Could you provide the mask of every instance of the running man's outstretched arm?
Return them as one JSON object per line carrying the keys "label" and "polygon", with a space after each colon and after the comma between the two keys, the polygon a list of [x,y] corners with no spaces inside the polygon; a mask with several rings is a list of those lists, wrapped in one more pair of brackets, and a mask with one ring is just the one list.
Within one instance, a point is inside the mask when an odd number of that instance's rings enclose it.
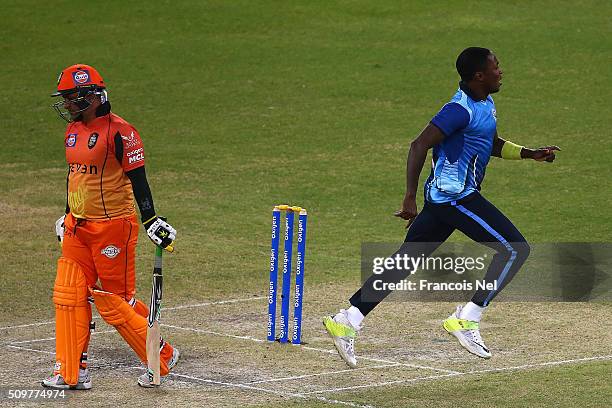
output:
{"label": "running man's outstretched arm", "polygon": [[532,159],[539,161],[553,162],[555,159],[555,151],[562,151],[558,146],[547,146],[534,149],[527,148],[513,143],[500,138],[496,131],[491,155],[496,157],[513,160],[526,159]]}

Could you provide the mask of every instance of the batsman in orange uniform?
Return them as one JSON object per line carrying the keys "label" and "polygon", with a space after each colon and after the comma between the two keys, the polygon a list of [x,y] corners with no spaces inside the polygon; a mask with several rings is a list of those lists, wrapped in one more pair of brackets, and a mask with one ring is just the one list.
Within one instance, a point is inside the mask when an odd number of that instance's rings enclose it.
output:
{"label": "batsman in orange uniform", "polygon": [[[64,140],[68,166],[66,212],[56,223],[56,231],[62,246],[62,255],[58,261],[53,297],[56,313],[56,362],[53,374],[41,383],[46,387],[60,389],[90,389],[92,385],[87,363],[87,354],[92,316],[91,301],[95,304],[102,318],[116,329],[142,361],[146,363],[146,339],[148,307],[135,297],[135,251],[139,229],[134,202],[138,204],[142,221],[151,240],[164,249],[171,250],[177,231],[156,215],[152,197],[145,173],[145,158],[142,141],[136,129],[122,118],[112,112],[105,84],[99,73],[92,66],[77,64],[63,70],[58,78],[57,91],[51,96],[63,98],[52,106],[68,123]],[[161,374],[166,376],[178,360],[179,350],[160,339]],[[139,386],[150,386],[146,373],[138,379]]]}

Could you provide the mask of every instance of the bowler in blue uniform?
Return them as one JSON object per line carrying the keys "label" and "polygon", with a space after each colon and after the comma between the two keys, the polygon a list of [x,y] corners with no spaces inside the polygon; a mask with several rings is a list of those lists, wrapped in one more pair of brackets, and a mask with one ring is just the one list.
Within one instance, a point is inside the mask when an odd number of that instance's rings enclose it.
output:
{"label": "bowler in blue uniform", "polygon": [[[394,214],[408,221],[408,231],[400,253],[414,256],[429,255],[457,229],[473,240],[494,249],[495,253],[484,277],[485,282],[496,282],[495,289],[478,289],[467,304],[459,306],[444,322],[445,330],[455,336],[463,347],[471,353],[483,358],[491,358],[491,353],[480,336],[479,323],[484,311],[497,294],[507,285],[528,257],[530,249],[524,237],[506,216],[480,194],[480,190],[489,160],[493,156],[509,160],[531,159],[553,163],[558,146],[552,146],[530,149],[500,138],[496,128],[497,114],[492,95],[500,90],[502,74],[498,59],[488,48],[470,47],[461,52],[456,61],[456,67],[461,79],[457,91],[411,144],[407,160],[406,192],[401,209]],[[333,316],[326,316],[323,322],[343,360],[351,367],[357,367],[354,342],[363,320],[391,291],[374,289],[374,281],[398,282],[407,277],[407,271],[391,269],[368,279],[350,299],[350,306]],[[417,212],[416,197],[419,177],[429,149],[432,149],[432,170],[424,186],[425,203],[421,212]]]}

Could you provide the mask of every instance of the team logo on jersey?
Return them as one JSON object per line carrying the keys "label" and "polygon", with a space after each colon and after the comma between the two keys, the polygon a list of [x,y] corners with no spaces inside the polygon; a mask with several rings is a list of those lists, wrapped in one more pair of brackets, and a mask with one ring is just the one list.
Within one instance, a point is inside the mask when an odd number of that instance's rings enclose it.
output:
{"label": "team logo on jersey", "polygon": [[120,249],[113,245],[110,245],[101,250],[101,254],[105,255],[107,258],[112,259],[116,257],[120,252]]}
{"label": "team logo on jersey", "polygon": [[89,138],[88,143],[88,148],[91,149],[96,145],[98,138],[99,135],[96,133],[92,133]]}
{"label": "team logo on jersey", "polygon": [[69,134],[66,140],[65,145],[67,147],[73,147],[76,145],[77,137],[77,133],[72,133],[70,134]]}
{"label": "team logo on jersey", "polygon": [[140,142],[136,137],[133,130],[129,136],[125,136],[121,135],[121,137],[124,141],[124,145],[126,149],[130,149],[139,145],[141,143]]}
{"label": "team logo on jersey", "polygon": [[87,70],[80,70],[73,73],[73,79],[76,85],[78,85],[86,83],[89,81],[89,74]]}

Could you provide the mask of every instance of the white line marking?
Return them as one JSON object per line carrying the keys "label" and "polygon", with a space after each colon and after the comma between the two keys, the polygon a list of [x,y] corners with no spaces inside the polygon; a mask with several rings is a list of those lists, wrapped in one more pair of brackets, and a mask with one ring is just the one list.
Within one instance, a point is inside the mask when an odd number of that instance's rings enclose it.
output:
{"label": "white line marking", "polygon": [[[286,397],[305,399],[316,397],[316,399],[329,404],[336,404],[359,408],[375,408],[370,405],[363,405],[351,402],[343,401],[335,399],[330,399],[320,396],[307,397],[303,394],[283,391],[278,391],[265,388],[250,386],[250,385],[231,383],[201,378],[187,375],[170,373],[169,375],[179,378],[183,378],[202,382],[210,384],[219,385],[268,393]],[[141,370],[143,368],[137,367]]]}
{"label": "white line marking", "polygon": [[[209,330],[199,329],[166,324],[161,324],[161,326],[181,330],[232,338],[244,340],[248,340],[261,343],[265,340],[249,336],[240,336],[217,332]],[[460,372],[450,370],[425,366],[417,365],[382,359],[359,356],[361,360],[385,364],[391,366],[402,366],[456,374]],[[163,310],[175,310],[193,307],[197,307],[220,304],[243,302],[251,300],[260,300],[267,297],[253,297],[255,298],[237,299],[229,300],[225,301],[211,302],[192,305],[178,306],[174,308],[166,308]],[[336,349],[324,349],[307,346],[301,346],[302,349],[309,350],[331,354],[337,354]],[[13,342],[10,344],[24,344],[56,339],[54,336],[49,338],[29,340]],[[98,334],[114,332],[114,330],[100,332],[92,332]],[[32,325],[41,325],[46,323],[35,323]],[[26,327],[30,325],[14,326],[15,327]],[[373,367],[362,367],[366,369]],[[338,372],[345,372],[343,370]]]}
{"label": "white line marking", "polygon": [[55,321],[49,321],[45,322],[41,322],[26,324],[11,326],[0,327],[0,330],[7,330],[12,329],[29,327],[47,325],[55,323]]}
{"label": "white line marking", "polygon": [[237,339],[248,340],[262,343],[264,340],[256,338],[249,336],[240,336],[222,333],[203,329],[199,329],[186,327],[182,327],[168,324],[160,324],[161,327],[165,327],[177,329],[177,330],[192,331],[197,333],[201,333],[214,335],[233,338]]}
{"label": "white line marking", "polygon": [[[245,298],[239,299],[235,299],[216,301],[187,305],[183,305],[172,307],[166,307],[162,310],[177,310],[189,308],[193,308],[214,305],[219,305],[250,301],[266,299],[268,298],[264,296],[259,297]],[[8,330],[13,329],[30,327],[48,325],[53,324],[56,322],[54,321],[49,321],[32,323],[19,325],[9,326],[0,327],[0,330]],[[100,318],[99,314],[92,317],[95,318]]]}
{"label": "white line marking", "polygon": [[[496,368],[466,372],[459,372],[421,377],[404,380],[398,380],[379,383],[329,389],[300,393],[281,392],[258,387],[254,387],[247,384],[241,384],[227,383],[179,374],[169,373],[173,376],[186,378],[213,384],[255,390],[280,395],[299,398],[308,398],[312,396],[321,401],[328,403],[345,405],[360,408],[374,408],[368,405],[360,405],[355,403],[329,399],[321,396],[316,396],[313,394],[347,391],[366,388],[378,387],[395,384],[410,383],[421,381],[455,377],[460,376],[517,370],[518,371],[532,368],[567,364],[600,360],[612,360],[612,355],[604,355],[573,359],[522,365],[518,366]],[[39,353],[55,355],[55,353],[47,351],[34,349],[8,344],[6,347]],[[327,352],[328,350],[312,348],[308,349]],[[142,371],[143,367],[131,367]],[[263,341],[259,339],[246,338],[250,340]],[[401,363],[397,363],[389,366],[400,365],[404,365]],[[244,338],[245,337],[229,336],[244,339]],[[185,329],[189,330],[200,331],[197,329]],[[344,371],[354,371],[352,370],[341,370]]]}
{"label": "white line marking", "polygon": [[[181,379],[180,378],[198,381],[209,384],[216,385],[238,388],[248,390],[258,391],[281,396],[285,397],[305,399],[310,399],[315,398],[323,402],[331,404],[337,404],[349,406],[357,408],[374,408],[372,405],[363,405],[351,402],[337,400],[335,399],[330,399],[320,396],[307,397],[300,393],[295,393],[283,391],[279,391],[243,384],[232,383],[221,381],[201,378],[189,375],[172,373],[168,375]],[[143,371],[143,367],[130,367],[133,369]]]}
{"label": "white line marking", "polygon": [[200,307],[212,305],[219,305],[237,303],[250,301],[268,299],[264,296],[259,296],[261,297],[257,297],[238,299],[226,300],[222,301],[208,302],[196,304],[191,304],[172,307],[166,307],[162,310],[179,310],[183,309]]}
{"label": "white line marking", "polygon": [[496,368],[459,373],[454,373],[428,376],[402,380],[398,380],[378,383],[329,389],[302,393],[303,395],[307,395],[321,393],[346,391],[360,389],[385,386],[389,385],[415,382],[427,380],[469,375],[518,370],[524,370],[530,368],[542,367],[575,363],[598,360],[608,360],[612,359],[612,355],[607,355],[605,356],[598,356],[549,362],[522,365],[518,366]]}
{"label": "white line marking", "polygon": [[342,387],[315,391],[305,392],[304,395],[307,395],[321,393],[334,392],[349,391],[359,389],[367,388],[378,387],[397,384],[408,383],[432,379],[439,379],[451,377],[466,375],[461,373],[454,374],[450,374],[443,374],[420,377],[410,379],[389,381],[380,383],[368,384],[360,385],[356,386]]}
{"label": "white line marking", "polygon": [[443,372],[451,374],[462,374],[462,372],[440,368],[412,364],[406,363],[401,363],[402,366],[426,370],[430,370],[434,371]]}
{"label": "white line marking", "polygon": [[[237,339],[254,341],[263,344],[264,340],[248,336],[240,336],[217,332],[209,330],[185,327],[167,324],[161,324],[162,327],[213,335],[233,338]],[[452,372],[457,373],[449,370],[437,369],[386,360],[364,357],[360,359],[384,363],[383,365],[363,367],[356,370],[376,369],[380,368],[398,366],[404,366],[429,369]],[[261,383],[274,382],[284,380],[294,380],[304,378],[338,374],[346,372],[355,371],[355,369],[345,369],[336,371],[303,375],[299,376],[279,378],[258,381],[239,385],[244,385]],[[23,344],[46,341],[54,340],[55,336],[47,338],[21,341],[11,343],[12,345],[19,344]],[[303,349],[327,353],[330,354],[336,354],[336,350],[329,350],[306,346],[302,346]],[[105,331],[91,333],[95,334],[114,333],[116,330],[109,330]],[[21,347],[21,349],[25,350],[38,351],[33,349],[29,349]]]}
{"label": "white line marking", "polygon": [[[361,360],[374,362],[384,364],[391,366],[401,366],[442,372],[454,374],[460,373],[456,371],[426,366],[412,364],[376,358],[359,356]],[[251,341],[263,343],[264,340],[250,336],[240,336],[217,332],[209,330],[199,329],[166,324],[161,324],[162,327],[165,327],[194,332]],[[259,297],[234,299],[179,306],[166,308],[163,310],[176,310],[213,305],[226,304],[266,299],[266,297]],[[336,354],[336,350],[332,349],[323,349],[307,346],[301,346],[302,349],[309,350],[331,354]],[[56,339],[53,337],[49,338],[29,340],[14,342],[10,344],[23,344],[51,340]],[[43,322],[24,325],[0,328],[1,329],[7,329],[21,327],[27,327],[55,323],[53,322]],[[114,332],[114,330],[100,332],[93,332],[98,334]],[[99,316],[95,316],[92,318],[99,318]],[[365,370],[371,367],[364,367]]]}
{"label": "white line marking", "polygon": [[473,374],[478,373],[497,372],[511,370],[521,370],[529,368],[551,366],[569,364],[573,363],[590,361],[603,360],[612,360],[612,355],[606,355],[604,356],[597,356],[581,358],[564,360],[531,364],[521,365],[522,366],[506,367],[498,368],[481,370],[466,372],[463,374]]}
{"label": "white line marking", "polygon": [[302,375],[289,377],[275,378],[264,380],[255,381],[246,383],[242,383],[241,385],[248,385],[266,383],[281,381],[290,381],[299,379],[315,377],[329,375],[333,375],[341,373],[350,372],[355,372],[360,370],[375,369],[385,368],[392,367],[401,366],[401,364],[384,364],[386,365],[372,366],[362,367],[354,369],[349,369],[334,371],[311,374]]}
{"label": "white line marking", "polygon": [[[414,368],[430,370],[456,374],[461,372],[456,371],[438,368],[426,366],[412,364],[376,358],[359,356],[358,355],[358,359],[368,361],[392,365],[399,365]],[[309,350],[317,351],[332,354],[337,354],[337,351],[334,349],[323,349],[307,346],[302,346],[302,348]]]}
{"label": "white line marking", "polygon": [[18,344],[23,344],[39,342],[54,340],[55,340],[55,337],[48,337],[50,338],[45,338],[29,340],[17,341],[12,341],[9,343],[13,345]]}
{"label": "white line marking", "polygon": [[[39,342],[54,340],[55,340],[55,337],[48,337],[50,338],[45,338],[29,340],[17,341],[12,341],[8,344],[14,345],[19,344],[25,344]],[[91,333],[93,335],[111,333],[117,332],[113,328],[113,330],[101,331],[95,331]]]}
{"label": "white line marking", "polygon": [[54,354],[56,353],[47,351],[34,349],[19,346],[9,345],[11,344],[5,346],[8,347],[16,349],[28,351],[46,354],[56,355]]}

